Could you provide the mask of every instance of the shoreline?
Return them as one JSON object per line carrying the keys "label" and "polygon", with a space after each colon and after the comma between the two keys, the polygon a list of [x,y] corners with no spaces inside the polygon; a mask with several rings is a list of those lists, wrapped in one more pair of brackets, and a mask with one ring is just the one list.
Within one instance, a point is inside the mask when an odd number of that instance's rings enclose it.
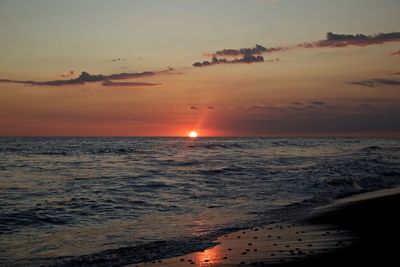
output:
{"label": "shoreline", "polygon": [[15,263],[4,261],[5,266],[83,266],[174,267],[194,266],[205,267],[244,266],[336,266],[340,264],[351,264],[355,266],[366,266],[387,265],[397,259],[396,254],[400,247],[398,243],[400,232],[397,226],[400,225],[400,219],[396,219],[397,209],[400,205],[400,187],[397,187],[357,194],[337,199],[331,204],[320,206],[314,206],[302,215],[311,214],[304,216],[299,216],[290,204],[289,212],[294,212],[292,219],[245,229],[244,228],[223,234],[193,250],[182,248],[178,242],[166,246],[166,242],[158,241],[139,247],[124,247],[76,257],[72,256],[64,256],[52,258],[38,258],[26,259]]}
{"label": "shoreline", "polygon": [[266,225],[238,231],[222,236],[215,240],[218,245],[202,251],[191,253],[181,256],[136,264],[123,265],[130,267],[162,266],[167,267],[200,266],[204,267],[235,266],[336,266],[340,264],[350,264],[354,266],[363,266],[388,265],[397,259],[397,254],[400,247],[399,243],[400,233],[399,227],[400,219],[396,218],[397,209],[400,205],[400,187],[392,188],[353,195],[335,200],[332,204],[316,208],[311,216],[302,220],[292,221]]}

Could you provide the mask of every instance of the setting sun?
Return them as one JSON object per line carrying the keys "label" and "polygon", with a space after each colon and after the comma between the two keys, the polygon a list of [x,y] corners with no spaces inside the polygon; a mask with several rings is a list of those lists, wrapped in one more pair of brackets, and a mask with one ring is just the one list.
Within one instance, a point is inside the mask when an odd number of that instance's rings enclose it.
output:
{"label": "setting sun", "polygon": [[191,138],[195,138],[198,137],[198,133],[196,131],[192,131],[187,135]]}
{"label": "setting sun", "polygon": [[396,219],[400,201],[400,0],[218,0],[123,0],[117,1],[81,0],[0,0],[0,191],[0,238],[0,266],[121,266],[154,267],[293,266],[386,266],[399,261],[400,239],[400,216]]}

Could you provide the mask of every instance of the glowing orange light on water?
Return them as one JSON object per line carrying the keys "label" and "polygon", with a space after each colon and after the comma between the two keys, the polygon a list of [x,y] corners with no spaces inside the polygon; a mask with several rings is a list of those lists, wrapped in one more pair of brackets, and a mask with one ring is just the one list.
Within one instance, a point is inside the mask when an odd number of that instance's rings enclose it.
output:
{"label": "glowing orange light on water", "polygon": [[196,131],[192,131],[187,135],[191,138],[195,138],[198,137],[198,133]]}
{"label": "glowing orange light on water", "polygon": [[203,252],[198,252],[194,254],[195,262],[197,263],[197,267],[198,266],[204,267],[207,266],[207,267],[216,265],[221,262],[222,257],[219,245],[215,247],[210,249],[208,249]]}

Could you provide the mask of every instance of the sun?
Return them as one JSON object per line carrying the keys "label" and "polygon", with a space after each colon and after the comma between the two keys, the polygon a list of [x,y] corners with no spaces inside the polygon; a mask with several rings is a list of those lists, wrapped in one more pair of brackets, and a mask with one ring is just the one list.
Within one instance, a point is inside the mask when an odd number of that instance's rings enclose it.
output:
{"label": "sun", "polygon": [[196,131],[192,131],[187,135],[191,138],[195,138],[198,137],[198,133]]}

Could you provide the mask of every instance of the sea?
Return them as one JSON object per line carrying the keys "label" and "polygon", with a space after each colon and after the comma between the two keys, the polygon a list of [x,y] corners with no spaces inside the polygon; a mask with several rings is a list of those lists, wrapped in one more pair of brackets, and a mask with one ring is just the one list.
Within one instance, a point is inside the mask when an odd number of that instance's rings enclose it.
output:
{"label": "sea", "polygon": [[315,208],[332,202],[338,198],[354,194],[398,186],[400,182],[400,138],[203,138],[143,137],[93,137],[89,138],[73,137],[2,137],[0,141],[0,266],[118,266],[174,256],[206,248],[214,244],[213,240],[220,235],[240,229],[282,221],[300,219],[310,215]]}

